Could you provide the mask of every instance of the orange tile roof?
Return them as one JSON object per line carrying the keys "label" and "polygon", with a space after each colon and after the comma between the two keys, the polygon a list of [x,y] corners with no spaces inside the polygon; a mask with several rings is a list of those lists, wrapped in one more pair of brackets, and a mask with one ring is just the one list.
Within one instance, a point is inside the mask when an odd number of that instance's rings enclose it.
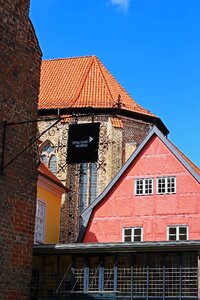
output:
{"label": "orange tile roof", "polygon": [[40,160],[39,164],[38,169],[39,174],[45,177],[66,191],[67,191],[67,189],[62,183],[51,171],[44,163]]}
{"label": "orange tile roof", "polygon": [[113,126],[113,127],[118,128],[123,128],[123,123],[121,119],[117,118],[111,118],[111,122]]}
{"label": "orange tile roof", "polygon": [[43,60],[41,68],[41,75],[39,99],[39,109],[62,108],[81,108],[85,107],[100,108],[111,108],[116,107],[116,105],[119,95],[121,96],[122,109],[131,111],[146,115],[155,117],[155,115],[138,105],[117,81],[105,67],[96,56],[85,56],[83,57],[79,57],[62,59],[48,60]]}

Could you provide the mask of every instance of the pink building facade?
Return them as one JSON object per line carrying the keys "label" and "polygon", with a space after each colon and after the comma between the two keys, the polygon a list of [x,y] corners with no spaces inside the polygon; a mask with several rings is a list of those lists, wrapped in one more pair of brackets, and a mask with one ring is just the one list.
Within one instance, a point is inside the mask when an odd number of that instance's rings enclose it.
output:
{"label": "pink building facade", "polygon": [[155,126],[129,159],[121,170],[104,191],[83,214],[83,229],[81,238],[84,243],[134,242],[145,242],[189,240],[200,240],[200,170],[180,152]]}

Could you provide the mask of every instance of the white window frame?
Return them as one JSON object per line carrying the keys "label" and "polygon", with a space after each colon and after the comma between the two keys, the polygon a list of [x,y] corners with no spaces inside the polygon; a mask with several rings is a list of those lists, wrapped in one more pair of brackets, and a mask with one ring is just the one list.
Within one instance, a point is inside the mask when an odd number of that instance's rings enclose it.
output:
{"label": "white window frame", "polygon": [[[139,196],[146,195],[152,195],[153,193],[153,179],[152,177],[148,177],[146,178],[135,178],[135,195]],[[142,181],[142,193],[137,193],[137,188],[140,183],[138,182]],[[147,188],[149,191],[149,186],[151,182],[151,187],[152,191],[150,192],[146,192],[146,181],[148,184],[148,188]]]}
{"label": "white window frame", "polygon": [[[176,176],[160,176],[162,177],[157,177],[156,180],[156,188],[157,194],[176,194]],[[170,179],[174,179],[174,191],[168,191],[168,180],[172,180]],[[159,180],[164,180],[164,191],[159,191]],[[170,181],[170,189],[172,188],[171,183]]]}
{"label": "white window frame", "polygon": [[[186,240],[190,239],[189,238],[189,234],[188,225],[170,225],[168,226],[167,227],[167,240],[170,241],[185,241],[185,239],[183,240],[180,239],[180,228],[186,228]],[[175,228],[176,230],[176,240],[170,240],[170,236],[169,231],[171,228]]]}
{"label": "white window frame", "polygon": [[[44,239],[45,225],[46,209],[46,203],[38,199],[37,200],[36,213],[35,230],[35,242],[42,243],[43,243]],[[38,215],[39,209],[40,204],[43,208],[43,212],[44,211],[43,215],[41,216]],[[41,237],[42,238],[38,237],[38,226],[42,227],[41,228]],[[39,221],[40,219],[41,223],[39,225]]]}
{"label": "white window frame", "polygon": [[[139,226],[137,227],[124,227],[122,233],[122,241],[125,242],[125,230],[131,230],[131,241],[129,242],[142,242],[143,240],[143,227]],[[141,235],[140,233],[141,239],[140,241],[135,241],[135,236],[136,238],[135,231],[135,230],[139,229],[141,230]]]}

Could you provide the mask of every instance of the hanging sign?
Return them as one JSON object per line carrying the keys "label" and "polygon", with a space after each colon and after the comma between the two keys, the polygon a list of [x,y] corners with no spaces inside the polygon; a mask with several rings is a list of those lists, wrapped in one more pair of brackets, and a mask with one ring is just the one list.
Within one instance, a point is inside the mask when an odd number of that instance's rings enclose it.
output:
{"label": "hanging sign", "polygon": [[69,164],[76,163],[93,162],[97,162],[98,158],[98,153],[99,135],[100,123],[87,123],[83,124],[77,124],[69,125],[68,143],[67,158],[67,163]]}

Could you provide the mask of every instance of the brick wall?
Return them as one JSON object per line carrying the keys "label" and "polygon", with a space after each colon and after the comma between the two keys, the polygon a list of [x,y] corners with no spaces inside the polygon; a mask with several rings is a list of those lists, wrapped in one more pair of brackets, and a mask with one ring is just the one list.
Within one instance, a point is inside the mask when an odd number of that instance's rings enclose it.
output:
{"label": "brick wall", "polygon": [[[20,1],[16,0],[1,1],[0,12],[0,67],[1,71],[0,78],[1,85],[0,102],[0,164],[6,165],[18,153],[29,144],[30,140],[35,137],[37,130],[37,123],[10,126],[6,126],[6,131],[4,153],[5,153],[3,162],[2,163],[3,140],[3,121],[10,122],[16,122],[28,120],[32,120],[37,118],[37,101],[39,86],[39,77],[41,57],[41,52],[33,28],[29,19],[29,0]],[[32,246],[34,235],[36,188],[37,172],[36,149],[33,145],[6,168],[0,176],[0,276],[0,300],[14,300],[29,299],[32,253]]]}

